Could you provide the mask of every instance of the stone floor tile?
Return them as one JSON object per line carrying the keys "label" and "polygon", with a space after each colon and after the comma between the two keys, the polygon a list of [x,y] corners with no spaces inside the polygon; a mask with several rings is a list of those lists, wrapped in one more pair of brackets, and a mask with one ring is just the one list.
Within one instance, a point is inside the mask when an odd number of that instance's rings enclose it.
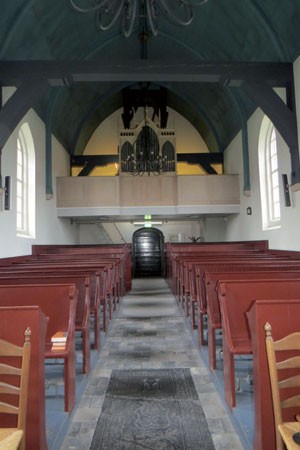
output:
{"label": "stone floor tile", "polygon": [[89,450],[94,428],[101,410],[112,369],[152,369],[175,368],[190,368],[197,391],[217,450],[243,450],[240,442],[234,431],[220,398],[210,378],[209,372],[201,359],[200,353],[193,342],[191,329],[181,311],[164,280],[139,280],[133,280],[133,290],[124,297],[116,315],[109,328],[104,345],[100,352],[98,361],[90,377],[89,382],[79,404],[61,450]]}

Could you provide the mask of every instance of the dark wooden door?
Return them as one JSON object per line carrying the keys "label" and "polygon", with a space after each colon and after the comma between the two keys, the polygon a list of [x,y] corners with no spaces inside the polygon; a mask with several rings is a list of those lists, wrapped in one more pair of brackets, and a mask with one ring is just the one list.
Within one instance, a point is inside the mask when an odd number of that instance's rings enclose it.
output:
{"label": "dark wooden door", "polygon": [[163,234],[160,230],[153,228],[143,228],[136,231],[133,235],[133,277],[157,277],[164,276],[164,238]]}

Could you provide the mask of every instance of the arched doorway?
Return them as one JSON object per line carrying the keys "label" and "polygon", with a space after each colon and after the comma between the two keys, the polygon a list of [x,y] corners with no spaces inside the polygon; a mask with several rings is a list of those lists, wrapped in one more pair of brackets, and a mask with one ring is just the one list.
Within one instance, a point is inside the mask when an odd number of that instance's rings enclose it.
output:
{"label": "arched doorway", "polygon": [[133,250],[132,254],[133,262],[133,278],[144,277],[159,277],[164,276],[164,236],[162,232],[155,228],[142,228],[133,233]]}

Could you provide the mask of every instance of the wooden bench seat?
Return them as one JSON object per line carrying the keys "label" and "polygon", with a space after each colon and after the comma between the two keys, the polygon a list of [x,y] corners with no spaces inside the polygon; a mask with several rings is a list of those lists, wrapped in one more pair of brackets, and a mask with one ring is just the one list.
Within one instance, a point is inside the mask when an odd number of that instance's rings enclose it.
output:
{"label": "wooden bench seat", "polygon": [[232,267],[217,271],[206,271],[204,277],[206,289],[207,309],[207,326],[208,344],[209,366],[211,370],[216,370],[216,330],[221,329],[221,314],[217,290],[218,283],[223,280],[255,279],[276,278],[300,278],[300,266],[299,271],[287,269],[281,266],[276,268],[256,267],[252,268],[248,266],[247,271],[240,267]]}
{"label": "wooden bench seat", "polygon": [[274,257],[263,258],[249,257],[245,255],[239,257],[235,255],[228,254],[224,256],[223,254],[214,259],[210,257],[187,259],[184,258],[183,262],[185,266],[186,275],[183,277],[185,286],[189,286],[181,289],[181,292],[187,291],[188,295],[184,298],[185,306],[185,311],[186,315],[191,315],[193,328],[196,328],[195,322],[196,320],[195,313],[197,304],[198,318],[198,322],[197,326],[198,330],[198,340],[200,348],[205,343],[204,338],[204,318],[207,313],[207,308],[206,293],[204,281],[204,275],[206,270],[210,270],[217,267],[242,266],[247,267],[266,266],[274,264],[276,258]]}
{"label": "wooden bench seat", "polygon": [[[175,280],[175,290],[174,294],[180,296],[182,295],[181,291],[188,288],[188,283],[189,277],[188,272],[185,267],[187,262],[197,264],[208,262],[216,263],[220,260],[243,259],[247,260],[250,259],[254,259],[273,260],[277,258],[276,256],[266,253],[258,251],[247,250],[233,250],[235,251],[219,252],[213,252],[209,253],[205,252],[201,253],[186,253],[180,254],[173,259],[173,269]],[[287,259],[288,258],[283,256],[279,258]]]}
{"label": "wooden bench seat", "polygon": [[247,317],[247,313],[253,301],[261,299],[267,300],[300,298],[300,279],[277,279],[229,280],[220,281],[218,285],[218,296],[220,304],[222,320],[223,344],[223,360],[224,392],[226,402],[230,408],[236,407],[234,356],[238,354],[247,354],[252,353],[251,339]]}
{"label": "wooden bench seat", "polygon": [[207,299],[205,281],[205,272],[215,270],[225,270],[236,269],[246,271],[251,270],[255,270],[256,268],[270,270],[274,267],[286,267],[287,269],[296,270],[300,267],[300,260],[298,263],[296,260],[271,258],[265,259],[259,259],[252,257],[254,258],[245,259],[233,258],[229,261],[225,259],[220,258],[214,262],[210,261],[205,261],[194,265],[194,269],[197,279],[197,283],[199,291],[197,294],[197,298],[199,314],[198,319],[199,320],[198,327],[198,338],[199,346],[205,344],[203,332],[204,328],[203,319],[206,314],[207,316]]}
{"label": "wooden bench seat", "polygon": [[[253,355],[254,415],[254,432],[253,449],[257,450],[276,449],[276,442],[272,398],[265,342],[265,335],[264,326],[266,322],[270,323],[272,327],[272,333],[274,340],[278,340],[289,334],[299,331],[300,303],[300,295],[297,299],[259,300],[252,303],[247,315],[251,338]],[[300,412],[294,408],[285,409],[283,420],[291,423],[295,420],[295,414]],[[297,350],[297,356],[299,356],[299,350]]]}
{"label": "wooden bench seat", "polygon": [[120,258],[121,262],[120,278],[121,280],[121,294],[124,295],[126,291],[130,291],[132,286],[132,272],[131,249],[131,244],[102,244],[98,245],[32,245],[32,255],[49,254],[70,254],[77,255],[84,254],[89,256],[94,255],[101,256],[105,258],[109,258],[113,257]]}
{"label": "wooden bench seat", "polygon": [[[39,306],[48,319],[47,329],[44,353],[46,358],[57,359],[64,359],[64,365],[65,411],[71,412],[75,404],[76,398],[76,376],[75,343],[75,323],[76,307],[78,292],[75,284],[48,284],[36,285],[0,285],[0,306],[24,306],[35,305]],[[65,349],[53,350],[51,341],[51,337],[58,331],[67,332],[67,339]]]}
{"label": "wooden bench seat", "polygon": [[[0,339],[8,340],[20,346],[24,340],[24,329],[29,327],[31,331],[31,346],[30,367],[28,393],[29,400],[27,406],[26,429],[26,436],[25,441],[26,449],[35,450],[48,450],[46,430],[45,391],[45,368],[44,357],[47,322],[46,316],[38,306],[0,306]],[[2,427],[15,427],[15,418],[10,415],[1,415],[0,423]]]}
{"label": "wooden bench seat", "polygon": [[24,263],[36,265],[55,264],[53,265],[62,264],[68,264],[72,265],[80,263],[80,264],[97,266],[97,265],[110,267],[109,278],[109,282],[107,285],[108,292],[107,293],[112,299],[115,308],[119,302],[122,292],[124,292],[122,276],[123,270],[122,258],[114,256],[109,258],[95,254],[88,255],[84,254],[69,253],[53,254],[38,255],[29,259]]}
{"label": "wooden bench seat", "polygon": [[[107,294],[111,299],[112,304],[116,305],[119,301],[120,291],[121,291],[119,274],[120,270],[120,258],[100,258],[93,256],[88,258],[86,255],[57,255],[50,255],[45,257],[39,257],[29,260],[22,264],[22,266],[26,265],[30,267],[38,266],[42,265],[42,267],[55,266],[62,267],[79,267],[86,268],[90,267],[95,268],[102,268],[107,267],[109,271],[108,274],[108,280],[106,288],[107,290]],[[20,264],[16,265],[20,267]]]}
{"label": "wooden bench seat", "polygon": [[[176,285],[177,298],[179,302],[184,309],[186,317],[191,317],[192,327],[194,329],[198,327],[199,335],[199,343],[200,347],[204,343],[203,332],[203,323],[204,317],[207,313],[205,286],[202,281],[203,277],[204,269],[207,265],[215,264],[219,263],[228,264],[240,262],[242,263],[246,262],[251,258],[266,260],[270,258],[265,255],[250,251],[241,250],[225,253],[214,252],[212,255],[206,253],[199,255],[192,254],[178,258],[178,273]],[[199,319],[196,325],[196,311],[197,309]],[[200,271],[198,266],[202,267],[202,272]],[[197,266],[198,270],[196,271]]]}
{"label": "wooden bench seat", "polygon": [[255,258],[258,259],[275,259],[276,257],[267,254],[263,252],[258,251],[246,250],[232,250],[234,251],[220,252],[182,253],[173,258],[173,271],[175,279],[174,282],[174,295],[176,296],[182,297],[184,292],[184,288],[187,289],[188,285],[189,276],[185,266],[187,262],[196,264],[198,263],[211,262],[215,263],[221,259],[227,260],[236,258],[245,259]]}
{"label": "wooden bench seat", "polygon": [[75,284],[78,291],[78,296],[76,308],[75,327],[75,331],[80,332],[82,340],[83,373],[88,373],[90,370],[90,350],[91,346],[90,341],[90,305],[91,301],[90,282],[90,275],[82,275],[81,273],[75,274],[62,274],[50,273],[46,274],[42,273],[38,273],[34,274],[31,272],[26,274],[19,274],[17,278],[16,275],[3,277],[0,273],[0,285],[33,284]]}
{"label": "wooden bench seat", "polygon": [[175,278],[174,265],[176,257],[184,254],[188,255],[193,253],[200,255],[205,252],[210,253],[224,252],[228,253],[234,250],[255,250],[261,252],[269,252],[268,247],[268,240],[252,241],[211,242],[183,243],[166,243],[166,279],[172,291],[174,291],[174,280]]}
{"label": "wooden bench seat", "polygon": [[91,302],[91,312],[95,320],[95,332],[96,348],[99,348],[100,342],[100,336],[99,332],[100,328],[100,323],[99,310],[102,305],[103,319],[103,327],[105,332],[107,329],[107,324],[108,310],[110,318],[112,315],[112,299],[109,294],[111,291],[111,280],[112,278],[111,271],[113,267],[111,264],[88,261],[77,261],[73,262],[69,261],[51,262],[39,262],[39,263],[35,262],[32,265],[30,262],[4,267],[0,267],[0,275],[11,273],[26,273],[30,272],[35,273],[44,273],[46,274],[50,272],[68,273],[72,272],[85,273],[91,271],[98,275],[96,287],[96,292],[92,291]]}

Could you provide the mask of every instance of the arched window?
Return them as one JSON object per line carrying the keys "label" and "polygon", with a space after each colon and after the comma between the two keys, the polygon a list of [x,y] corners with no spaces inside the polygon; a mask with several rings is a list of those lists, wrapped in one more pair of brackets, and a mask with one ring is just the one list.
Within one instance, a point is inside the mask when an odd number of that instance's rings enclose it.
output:
{"label": "arched window", "polygon": [[17,163],[16,186],[16,227],[18,236],[35,238],[35,156],[34,145],[30,129],[27,122],[20,127],[17,139]]}
{"label": "arched window", "polygon": [[280,211],[280,199],[279,176],[276,129],[271,121],[266,116],[263,120],[260,133],[259,144],[259,164],[260,184],[263,230],[280,227],[281,214]]}

